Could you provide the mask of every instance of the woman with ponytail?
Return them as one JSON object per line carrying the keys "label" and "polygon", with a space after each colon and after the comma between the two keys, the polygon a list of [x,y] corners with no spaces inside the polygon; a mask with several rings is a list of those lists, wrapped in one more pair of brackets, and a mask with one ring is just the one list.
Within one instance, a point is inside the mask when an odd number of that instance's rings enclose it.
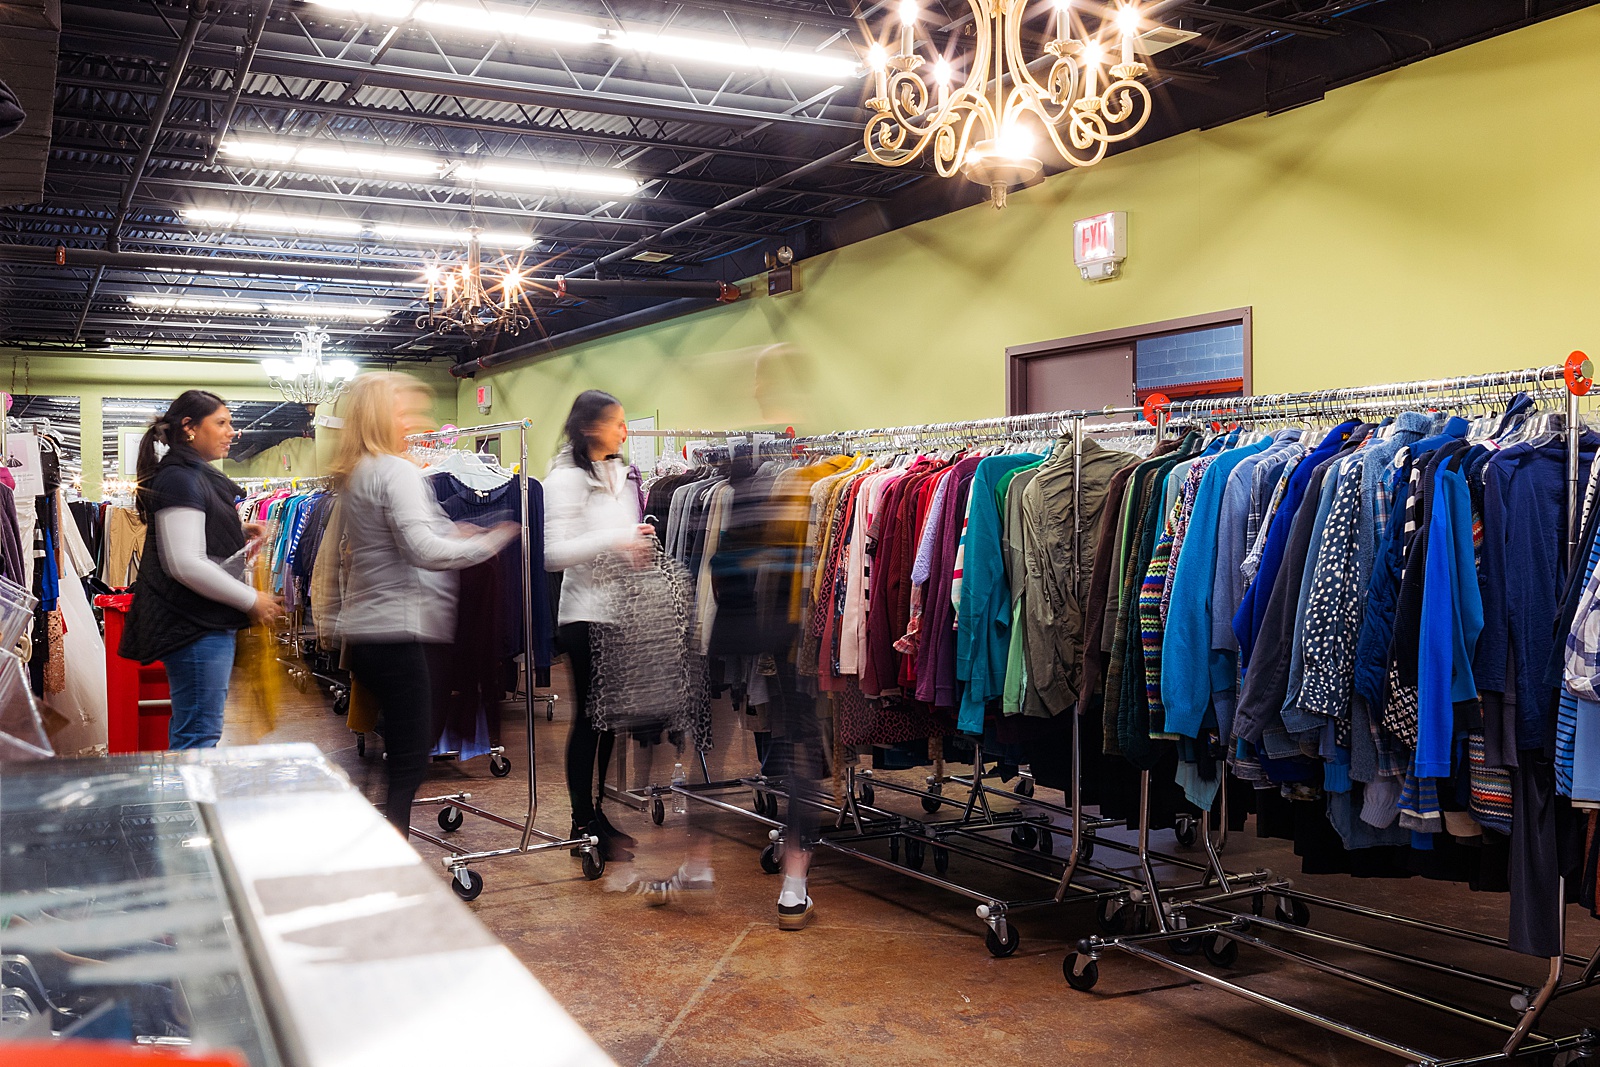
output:
{"label": "woman with ponytail", "polygon": [[260,527],[242,525],[234,506],[242,491],[212,464],[226,456],[236,436],[225,401],[208,391],[188,390],[145,432],[138,449],[136,507],[148,530],[119,654],[146,664],[161,660],[167,672],[171,694],[170,749],[214,747],[220,739],[238,629],[278,614],[279,604],[241,579],[247,544],[261,536]]}

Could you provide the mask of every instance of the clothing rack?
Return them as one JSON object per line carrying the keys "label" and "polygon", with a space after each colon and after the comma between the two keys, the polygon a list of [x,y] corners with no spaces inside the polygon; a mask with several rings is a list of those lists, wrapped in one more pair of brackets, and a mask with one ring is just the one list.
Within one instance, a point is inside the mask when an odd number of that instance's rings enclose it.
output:
{"label": "clothing rack", "polygon": [[508,818],[471,803],[472,793],[460,792],[415,799],[415,805],[440,805],[437,821],[441,831],[452,832],[462,827],[466,813],[521,833],[519,841],[512,847],[474,851],[412,826],[409,833],[447,852],[441,863],[452,878],[452,887],[462,899],[473,900],[482,892],[484,881],[472,866],[501,858],[576,849],[580,852],[585,878],[598,879],[606,866],[595,835],[567,838],[541,830],[535,825],[538,807],[538,778],[535,754],[535,703],[541,701],[553,707],[555,694],[534,694],[533,676],[535,665],[533,584],[530,566],[533,533],[530,527],[529,480],[527,476],[529,419],[409,435],[406,441],[421,445],[453,447],[458,441],[496,433],[517,432],[520,522],[524,681],[522,688],[526,729],[526,771],[528,798],[524,816],[519,820]]}
{"label": "clothing rack", "polygon": [[[1095,834],[1122,821],[1090,818],[1082,810],[1079,717],[1071,717],[1073,760],[1068,805],[1055,805],[1036,798],[1033,776],[1024,768],[1014,791],[987,784],[982,736],[975,739],[972,777],[945,777],[938,763],[922,791],[846,767],[843,800],[822,796],[791,796],[791,803],[804,802],[834,821],[835,831],[821,833],[817,844],[976,901],[990,952],[998,958],[1014,954],[1021,938],[1008,918],[1014,912],[1062,903],[1069,892],[1112,908],[1101,915],[1109,923],[1130,900],[1146,901],[1159,913],[1171,908],[1164,902],[1169,894],[1204,892],[1213,884],[1263,886],[1272,876],[1263,870],[1234,876],[1224,872],[1208,835],[1205,862],[1154,852],[1149,843],[1149,774],[1142,775],[1141,831],[1134,846]],[[1074,483],[1081,482],[1081,446],[1085,435],[1100,432],[1160,431],[1148,422],[1097,422],[1142,412],[1142,407],[1068,411],[837,432],[794,438],[793,451],[891,451],[934,443],[963,444],[1069,435],[1074,448]],[[784,826],[776,817],[782,785],[763,776],[713,783],[706,774],[704,784],[675,786],[670,791],[768,825],[772,841],[760,859],[769,874],[779,869]],[[1005,899],[946,878],[951,853],[1048,883],[1055,891],[1039,898]],[[918,798],[929,816],[950,805],[962,813],[953,820],[915,820],[875,807],[875,785]],[[1070,819],[1070,846],[1059,876],[1036,869],[1040,850],[1054,862],[1052,836],[1065,832],[1051,820],[1053,815]],[[1135,873],[1090,863],[1097,839],[1111,850],[1132,854],[1138,862]],[[716,796],[741,787],[755,792],[755,815]],[[1198,875],[1198,881],[1176,885],[1162,883],[1155,874],[1156,864]],[[655,821],[663,819],[658,787],[651,787],[646,798],[636,792],[620,798],[641,805],[650,798]],[[992,796],[1024,805],[1012,811],[995,812],[988,801]],[[885,839],[889,846],[888,860],[861,847]],[[965,796],[943,796],[946,782],[964,787]],[[934,859],[934,874],[921,870],[929,851]],[[656,436],[685,436],[685,431],[659,430]],[[1074,548],[1083,528],[1074,524]],[[1009,831],[1009,843],[991,836]],[[1208,815],[1200,821],[1209,830]]]}
{"label": "clothing rack", "polygon": [[[1107,950],[1118,950],[1269,1009],[1429,1067],[1460,1067],[1575,1051],[1592,1052],[1600,1040],[1592,1029],[1554,1037],[1534,1030],[1548,1004],[1556,998],[1600,984],[1600,949],[1588,959],[1565,952],[1565,885],[1558,894],[1560,952],[1549,959],[1546,979],[1535,989],[1513,978],[1478,972],[1439,960],[1308,929],[1311,905],[1413,932],[1509,951],[1510,940],[1298,891],[1285,882],[1268,888],[1281,902],[1274,918],[1260,915],[1259,889],[1223,886],[1220,894],[1175,905],[1170,926],[1157,915],[1157,929],[1149,933],[1083,939],[1063,963],[1064,974],[1074,989],[1090,990],[1098,979],[1097,959]],[[1562,365],[1345,389],[1175,402],[1157,414],[1161,429],[1217,419],[1239,424],[1415,410],[1418,405],[1442,409],[1491,406],[1521,391],[1536,399],[1563,399],[1565,412],[1566,498],[1569,567],[1574,565],[1579,536],[1580,413],[1578,396],[1565,386]],[[1366,1026],[1292,1004],[1156,951],[1155,946],[1193,945],[1197,939],[1213,966],[1230,968],[1242,943],[1362,987],[1499,1032],[1506,1037],[1499,1050],[1463,1058],[1437,1056],[1377,1035]],[[1260,934],[1278,934],[1508,993],[1517,1018],[1512,1022],[1447,1001],[1431,991],[1274,943]],[[1253,914],[1229,906],[1247,896],[1257,898]],[[1577,978],[1563,982],[1567,966],[1578,969]]]}

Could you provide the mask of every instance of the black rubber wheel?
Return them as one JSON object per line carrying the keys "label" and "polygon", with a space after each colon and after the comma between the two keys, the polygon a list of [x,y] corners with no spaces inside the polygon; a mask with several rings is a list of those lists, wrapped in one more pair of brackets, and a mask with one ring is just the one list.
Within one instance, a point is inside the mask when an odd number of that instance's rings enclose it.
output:
{"label": "black rubber wheel", "polygon": [[949,850],[940,846],[934,846],[932,850],[934,866],[937,873],[944,874],[947,872],[949,865]]}
{"label": "black rubber wheel", "polygon": [[931,814],[939,811],[943,804],[938,798],[942,793],[942,786],[936,783],[928,787],[929,796],[924,796],[921,801],[921,805],[924,811]]}
{"label": "black rubber wheel", "polygon": [[1308,905],[1298,898],[1279,898],[1275,911],[1275,916],[1279,921],[1302,927],[1308,926],[1311,918],[1311,913]]}
{"label": "black rubber wheel", "polygon": [[858,794],[859,802],[870,807],[875,803],[875,790],[872,784],[866,783],[860,787]]}
{"label": "black rubber wheel", "polygon": [[1129,907],[1126,902],[1113,898],[1103,899],[1097,909],[1097,919],[1103,931],[1108,934],[1114,936],[1122,934],[1127,929]]}
{"label": "black rubber wheel", "polygon": [[778,874],[781,869],[776,843],[765,846],[760,855],[760,864],[763,871],[768,874]]}
{"label": "black rubber wheel", "polygon": [[1095,837],[1091,834],[1085,834],[1080,844],[1079,851],[1079,857],[1081,862],[1087,862],[1092,858],[1095,847]]}
{"label": "black rubber wheel", "polygon": [[358,756],[365,757],[367,745],[365,735],[358,733],[356,740],[356,749]]}
{"label": "black rubber wheel", "polygon": [[312,680],[308,672],[298,671],[293,676],[294,684],[297,691],[303,694],[310,691],[312,684]]}
{"label": "black rubber wheel", "polygon": [[348,689],[339,693],[335,698],[332,705],[332,710],[334,714],[343,717],[347,717],[349,710],[350,697]]}
{"label": "black rubber wheel", "polygon": [[889,839],[889,850],[891,862],[898,863],[900,859],[900,839],[892,835]]}
{"label": "black rubber wheel", "polygon": [[1264,905],[1265,907],[1264,895],[1259,893],[1253,895],[1251,900],[1252,912],[1255,916],[1260,916],[1264,915]]}
{"label": "black rubber wheel", "polygon": [[1053,855],[1053,835],[1049,830],[1041,829],[1038,835],[1038,848],[1040,852],[1046,855]]}
{"label": "black rubber wheel", "polygon": [[1013,828],[1011,834],[1011,842],[1017,847],[1031,850],[1037,846],[1039,838],[1037,829],[1029,824],[1022,824]]}
{"label": "black rubber wheel", "polygon": [[1035,793],[1035,784],[1032,778],[1020,778],[1015,792],[1019,795],[1025,797],[1032,798]]}
{"label": "black rubber wheel", "polygon": [[587,849],[581,851],[580,856],[583,876],[587,880],[593,881],[598,879],[603,875],[606,865],[604,857],[599,853],[598,849]]}
{"label": "black rubber wheel", "polygon": [[1175,833],[1178,843],[1185,847],[1191,847],[1197,842],[1198,836],[1197,824],[1191,820],[1182,820],[1175,826]]}
{"label": "black rubber wheel", "polygon": [[1015,953],[1020,943],[1020,936],[1015,926],[1008,922],[1006,926],[1006,939],[1003,943],[992,928],[986,931],[985,941],[988,949],[994,958],[1006,958]]}
{"label": "black rubber wheel", "polygon": [[484,887],[484,880],[479,874],[467,868],[461,868],[451,879],[451,886],[458,897],[465,901],[475,900],[481,893]]}
{"label": "black rubber wheel", "polygon": [[1207,960],[1217,967],[1230,969],[1236,963],[1238,955],[1238,942],[1219,934],[1210,934],[1202,939],[1202,949]]}
{"label": "black rubber wheel", "polygon": [[756,814],[764,817],[766,813],[765,806],[765,794],[757,790],[753,795],[752,806]]}
{"label": "black rubber wheel", "polygon": [[511,761],[503,755],[491,754],[489,765],[490,771],[493,776],[501,778],[506,777],[511,773]]}
{"label": "black rubber wheel", "polygon": [[1079,954],[1075,952],[1067,955],[1063,964],[1063,973],[1070,987],[1079,991],[1089,991],[1098,983],[1098,968],[1097,961],[1089,960],[1085,965],[1081,974],[1076,972],[1077,962]]}
{"label": "black rubber wheel", "polygon": [[664,824],[665,814],[665,809],[664,802],[659,798],[654,798],[651,802],[651,817],[654,824],[658,826]]}
{"label": "black rubber wheel", "polygon": [[1183,956],[1193,956],[1201,951],[1200,938],[1193,936],[1175,938],[1171,943],[1172,950],[1175,954]]}
{"label": "black rubber wheel", "polygon": [[926,846],[921,840],[907,838],[905,842],[905,859],[906,865],[919,870],[923,867],[926,859]]}
{"label": "black rubber wheel", "polygon": [[458,830],[464,824],[464,812],[452,806],[445,806],[439,812],[437,818],[438,824],[443,831],[450,832]]}

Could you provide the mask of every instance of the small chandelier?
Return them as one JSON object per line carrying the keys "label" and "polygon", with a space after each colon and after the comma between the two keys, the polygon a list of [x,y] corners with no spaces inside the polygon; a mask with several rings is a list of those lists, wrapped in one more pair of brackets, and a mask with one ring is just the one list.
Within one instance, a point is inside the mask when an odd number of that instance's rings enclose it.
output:
{"label": "small chandelier", "polygon": [[293,334],[300,345],[300,354],[294,360],[268,359],[261,362],[271,385],[282,393],[287,400],[304,405],[310,413],[320,404],[331,403],[341,394],[346,385],[359,371],[351,360],[323,361],[322,350],[330,335],[324,327],[309,325]]}
{"label": "small chandelier", "polygon": [[[867,105],[872,114],[863,133],[867,157],[891,168],[909,164],[930,149],[938,175],[948,178],[958,173],[989,188],[996,208],[1006,205],[1007,189],[1038,176],[1044,165],[1034,154],[1035,138],[1023,116],[1032,116],[1065,160],[1081,168],[1100,162],[1110,144],[1130,138],[1145,126],[1151,112],[1151,93],[1139,79],[1150,69],[1137,58],[1195,36],[1149,23],[1132,3],[1112,10],[1087,0],[1053,0],[1037,55],[1030,64],[1024,33],[1028,0],[968,0],[976,29],[974,50],[965,63],[966,82],[955,86],[955,65],[918,26],[921,14],[917,0],[902,0],[898,7],[899,45],[895,55],[881,43],[871,44],[867,61],[875,79],[875,91]],[[1085,29],[1075,7],[1097,13],[1099,24],[1094,34]],[[1114,23],[1121,53],[1114,57],[1108,38]],[[925,45],[932,61],[918,52]]]}
{"label": "small chandelier", "polygon": [[432,257],[425,270],[427,289],[427,311],[417,317],[416,328],[444,333],[461,331],[474,346],[489,332],[518,333],[531,325],[531,317],[524,312],[525,296],[529,275],[519,266],[495,266],[486,268],[482,263],[480,240],[481,227],[470,227],[467,260],[452,266],[442,266],[438,257]]}

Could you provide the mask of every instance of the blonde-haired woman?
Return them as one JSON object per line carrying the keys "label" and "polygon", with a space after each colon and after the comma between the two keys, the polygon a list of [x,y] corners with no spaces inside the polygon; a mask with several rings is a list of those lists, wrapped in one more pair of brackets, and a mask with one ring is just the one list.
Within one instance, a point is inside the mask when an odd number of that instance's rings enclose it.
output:
{"label": "blonde-haired woman", "polygon": [[347,661],[356,680],[375,697],[380,710],[388,780],[385,816],[403,835],[408,831],[411,803],[426,773],[431,742],[433,675],[454,632],[458,587],[454,572],[494,556],[520,532],[516,524],[508,522],[482,533],[465,532],[447,518],[427,486],[420,468],[408,458],[407,436],[430,428],[431,393],[420,382],[400,373],[368,373],[355,378],[341,403],[344,423],[332,471],[343,509],[343,527],[349,550],[348,576],[336,627],[347,648]]}

